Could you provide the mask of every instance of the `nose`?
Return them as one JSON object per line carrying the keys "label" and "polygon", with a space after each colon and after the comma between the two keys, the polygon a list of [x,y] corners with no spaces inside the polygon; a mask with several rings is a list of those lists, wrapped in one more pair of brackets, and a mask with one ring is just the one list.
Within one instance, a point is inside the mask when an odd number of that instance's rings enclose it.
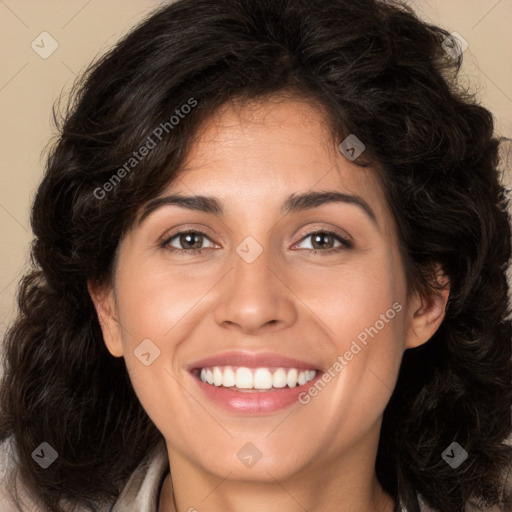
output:
{"label": "nose", "polygon": [[250,262],[242,257],[234,250],[232,260],[232,268],[222,281],[219,299],[214,311],[215,321],[224,328],[237,329],[245,334],[257,334],[270,330],[278,330],[290,326],[296,321],[297,313],[294,294],[287,284],[286,269],[272,256],[271,251],[264,247],[262,252],[254,261]]}

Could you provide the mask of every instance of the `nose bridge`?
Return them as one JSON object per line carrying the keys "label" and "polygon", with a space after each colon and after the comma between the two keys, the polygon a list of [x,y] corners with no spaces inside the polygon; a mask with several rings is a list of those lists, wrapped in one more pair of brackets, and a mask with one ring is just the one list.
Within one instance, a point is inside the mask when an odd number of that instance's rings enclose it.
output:
{"label": "nose bridge", "polygon": [[[235,249],[236,254],[233,259],[233,270],[237,280],[244,281],[263,288],[271,284],[269,277],[273,275],[271,271],[274,259],[270,247],[270,241],[268,237],[263,240],[261,244],[252,236],[247,236]],[[262,240],[261,235],[258,239]]]}
{"label": "nose bridge", "polygon": [[294,320],[294,310],[287,287],[283,284],[278,276],[283,277],[277,261],[269,247],[270,242],[268,237],[261,243],[251,236],[247,236],[236,248],[233,254],[232,269],[223,289],[215,313],[216,319],[218,323],[236,324],[241,328],[248,331],[253,331],[267,324],[279,322],[289,322]]}

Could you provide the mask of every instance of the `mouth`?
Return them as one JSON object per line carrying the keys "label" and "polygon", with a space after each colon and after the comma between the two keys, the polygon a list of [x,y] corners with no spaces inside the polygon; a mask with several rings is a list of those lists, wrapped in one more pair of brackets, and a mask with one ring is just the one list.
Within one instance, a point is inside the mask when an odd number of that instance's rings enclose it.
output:
{"label": "mouth", "polygon": [[230,352],[195,362],[187,368],[195,383],[209,402],[232,413],[247,415],[262,415],[272,413],[299,403],[299,395],[316,382],[323,374],[322,370],[309,363],[295,359],[268,353],[255,354],[239,352]]}

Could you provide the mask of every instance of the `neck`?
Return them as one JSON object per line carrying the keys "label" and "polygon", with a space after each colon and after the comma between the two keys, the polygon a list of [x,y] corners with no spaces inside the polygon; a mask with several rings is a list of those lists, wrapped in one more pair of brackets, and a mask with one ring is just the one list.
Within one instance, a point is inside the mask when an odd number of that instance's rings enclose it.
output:
{"label": "neck", "polygon": [[[287,483],[267,487],[250,484],[250,489],[238,484],[235,488],[231,485],[221,481],[217,483],[218,488],[212,487],[209,496],[206,492],[202,498],[190,499],[184,496],[174,496],[172,479],[169,473],[163,485],[158,512],[201,512],[204,507],[204,503],[208,503],[208,510],[212,512],[233,512],[241,510],[249,512],[260,512],[263,504],[266,512],[296,512],[301,509],[310,512],[366,512],[370,510],[377,512],[395,512],[395,501],[382,488],[378,482],[373,485],[370,494],[366,495],[361,492],[356,492],[352,489],[341,488],[343,492],[322,492],[322,497],[316,492],[306,493],[288,489]],[[224,486],[224,492],[216,496],[217,491],[220,486]]]}
{"label": "neck", "polygon": [[382,488],[375,475],[375,461],[354,450],[346,455],[342,464],[337,457],[316,466],[310,465],[302,471],[285,478],[273,478],[271,470],[265,472],[266,476],[259,481],[245,481],[229,478],[230,471],[228,469],[224,478],[213,475],[194,465],[187,459],[175,453],[170,456],[171,470],[164,482],[160,497],[159,512],[201,512],[207,508],[211,512],[261,512],[263,506],[266,512],[296,512],[301,509],[311,512],[394,512],[396,503]]}

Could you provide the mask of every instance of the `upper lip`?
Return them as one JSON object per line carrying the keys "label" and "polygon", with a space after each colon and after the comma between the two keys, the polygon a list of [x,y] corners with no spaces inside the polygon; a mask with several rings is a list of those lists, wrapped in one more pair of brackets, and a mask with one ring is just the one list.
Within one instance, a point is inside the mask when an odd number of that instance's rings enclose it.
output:
{"label": "upper lip", "polygon": [[197,369],[219,366],[232,366],[252,368],[269,367],[278,367],[316,370],[319,368],[313,364],[293,358],[274,353],[266,352],[260,352],[256,353],[237,351],[229,351],[202,359],[189,364],[187,368],[190,371]]}

